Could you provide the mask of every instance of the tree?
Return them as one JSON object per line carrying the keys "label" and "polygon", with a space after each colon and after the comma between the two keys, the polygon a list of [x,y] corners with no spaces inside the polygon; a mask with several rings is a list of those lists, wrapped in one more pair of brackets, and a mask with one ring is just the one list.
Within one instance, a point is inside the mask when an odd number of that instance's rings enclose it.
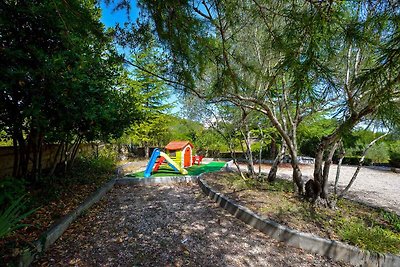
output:
{"label": "tree", "polygon": [[317,149],[314,171],[314,181],[318,182],[323,188],[319,195],[323,198],[328,198],[328,176],[331,158],[327,157],[323,168],[324,155],[332,155],[341,137],[348,133],[361,121],[368,116],[383,115],[392,117],[394,121],[398,119],[397,113],[400,107],[398,99],[399,90],[398,83],[400,79],[399,66],[399,57],[400,33],[398,25],[399,16],[398,9],[389,3],[371,2],[360,2],[347,3],[344,7],[340,23],[344,31],[336,35],[337,49],[338,55],[331,63],[337,66],[337,71],[331,74],[332,79],[339,97],[338,102],[343,104],[337,109],[337,113],[341,115],[340,123],[332,133],[323,137]]}
{"label": "tree", "polygon": [[69,156],[74,156],[82,140],[106,139],[122,134],[124,127],[137,117],[136,98],[125,91],[118,88],[117,81],[122,69],[121,60],[111,45],[110,33],[105,33],[103,26],[99,21],[100,15],[99,9],[91,1],[85,2],[75,0],[67,1],[3,1],[0,5],[2,27],[0,31],[2,52],[0,58],[1,62],[0,117],[0,131],[4,130],[13,141],[14,151],[14,176],[28,176],[28,163],[32,161],[31,179],[36,182],[41,173],[41,153],[43,144],[46,140],[60,142],[60,147],[65,146],[64,153],[70,151]]}
{"label": "tree", "polygon": [[[296,1],[287,2],[265,1],[189,1],[185,2],[165,1],[143,1],[139,2],[144,14],[142,22],[155,31],[160,42],[171,58],[169,82],[202,98],[217,101],[229,101],[242,108],[256,110],[267,117],[282,137],[292,158],[293,179],[299,190],[303,193],[303,181],[297,158],[297,128],[303,119],[313,113],[323,111],[333,117],[339,118],[337,127],[321,139],[316,151],[314,182],[323,189],[315,193],[323,198],[328,198],[327,179],[334,152],[342,135],[349,132],[364,118],[372,114],[389,113],[398,108],[398,64],[399,60],[398,7],[387,2],[369,1],[338,2]],[[394,120],[396,112],[391,112]]]}
{"label": "tree", "polygon": [[141,111],[145,114],[145,118],[131,126],[130,130],[125,132],[132,143],[140,143],[145,149],[145,157],[149,158],[149,145],[160,145],[165,134],[168,130],[168,124],[172,121],[165,113],[169,111],[173,104],[168,103],[171,93],[169,88],[166,83],[162,80],[148,73],[151,72],[161,76],[164,63],[160,58],[160,52],[158,52],[158,48],[154,45],[154,41],[150,41],[147,47],[137,51],[132,60],[127,64],[139,65],[149,71],[144,71],[137,68],[131,69],[129,74],[126,78],[128,82],[128,87],[132,88],[141,98]]}
{"label": "tree", "polygon": [[177,84],[204,98],[214,97],[227,100],[243,108],[257,110],[269,119],[285,141],[292,158],[293,178],[300,192],[303,192],[303,181],[297,158],[297,127],[303,118],[319,105],[319,98],[326,95],[312,91],[313,86],[321,85],[321,80],[326,72],[321,58],[327,54],[323,50],[322,42],[329,42],[329,22],[313,4],[300,2],[293,3],[225,1],[217,1],[185,3],[175,3],[168,1],[141,1],[141,6],[151,20],[149,24],[154,25],[160,40],[170,53],[172,60],[172,78],[175,78]]}

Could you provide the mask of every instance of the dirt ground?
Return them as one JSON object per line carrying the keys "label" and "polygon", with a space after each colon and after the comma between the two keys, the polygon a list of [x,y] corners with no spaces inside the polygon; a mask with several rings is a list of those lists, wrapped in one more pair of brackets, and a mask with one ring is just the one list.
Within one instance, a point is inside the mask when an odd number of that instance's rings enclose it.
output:
{"label": "dirt ground", "polygon": [[[384,208],[395,212],[400,215],[400,195],[399,191],[400,187],[400,173],[396,173],[389,170],[375,169],[371,167],[362,167],[354,183],[350,189],[347,196],[351,199],[365,203],[371,206]],[[347,185],[356,169],[354,166],[341,166],[340,177],[338,185],[341,190]],[[305,182],[313,177],[313,165],[302,165],[301,169],[303,176]],[[288,167],[278,169],[279,176],[287,179],[291,179],[292,169]],[[337,165],[332,165],[329,175],[329,180],[332,190],[336,175]],[[270,167],[267,165],[262,165],[262,172],[268,172]],[[256,169],[258,170],[258,165]]]}
{"label": "dirt ground", "polygon": [[35,262],[32,266],[63,266],[67,265],[82,266],[348,266],[342,263],[333,262],[329,259],[287,246],[280,242],[274,240],[234,218],[202,194],[197,185],[185,184],[179,184],[136,187],[132,186],[118,186],[113,189],[103,198],[101,202],[72,224],[59,240],[55,243],[39,262]]}

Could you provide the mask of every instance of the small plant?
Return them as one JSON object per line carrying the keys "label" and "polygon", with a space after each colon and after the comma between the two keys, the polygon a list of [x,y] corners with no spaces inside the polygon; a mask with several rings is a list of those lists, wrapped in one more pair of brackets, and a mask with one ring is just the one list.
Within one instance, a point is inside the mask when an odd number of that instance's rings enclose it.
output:
{"label": "small plant", "polygon": [[5,209],[7,205],[8,206],[14,201],[21,197],[22,195],[26,194],[26,181],[22,179],[17,179],[12,177],[8,177],[6,178],[0,179],[0,210]]}
{"label": "small plant", "polygon": [[285,192],[293,192],[293,183],[289,181],[278,179],[280,180],[275,181],[274,183],[268,184],[268,190],[272,191]]}
{"label": "small plant", "polygon": [[36,210],[31,210],[27,212],[24,212],[26,204],[25,196],[21,196],[21,197],[14,201],[12,201],[11,205],[6,208],[0,215],[0,238],[5,237],[14,231],[20,228],[28,226],[29,225],[21,223],[22,220],[34,212]]}
{"label": "small plant", "polygon": [[381,214],[384,219],[392,226],[394,230],[400,233],[400,217],[395,213],[386,211],[382,211]]}
{"label": "small plant", "polygon": [[400,252],[400,235],[392,232],[390,230],[384,229],[379,226],[373,226],[369,227],[365,225],[362,221],[358,220],[354,220],[352,221],[348,221],[342,225],[342,228],[339,232],[340,237],[344,240],[363,249],[373,251],[387,253],[391,253],[396,254]]}

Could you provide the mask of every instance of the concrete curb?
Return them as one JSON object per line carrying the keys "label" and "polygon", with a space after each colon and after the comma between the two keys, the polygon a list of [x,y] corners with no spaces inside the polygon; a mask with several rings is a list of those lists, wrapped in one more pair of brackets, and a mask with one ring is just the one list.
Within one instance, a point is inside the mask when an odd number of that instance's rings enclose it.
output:
{"label": "concrete curb", "polygon": [[198,177],[196,176],[169,176],[165,177],[161,177],[143,178],[127,178],[129,177],[120,178],[116,179],[115,182],[117,184],[136,184],[140,185],[153,184],[159,184],[178,183],[182,183],[197,182]]}
{"label": "concrete curb", "polygon": [[382,254],[360,250],[359,248],[345,244],[341,242],[326,239],[310,234],[301,232],[288,228],[268,219],[259,216],[247,208],[240,205],[223,195],[214,190],[199,176],[198,183],[203,192],[231,214],[245,223],[266,234],[277,240],[284,242],[284,243],[310,252],[329,257],[336,261],[343,261],[358,266],[368,266],[391,267],[400,266],[400,257],[389,254]]}
{"label": "concrete curb", "polygon": [[85,200],[85,202],[78,206],[75,210],[58,221],[59,222],[54,223],[52,227],[42,234],[38,241],[34,241],[34,249],[26,249],[23,253],[19,261],[18,266],[22,267],[29,266],[39,255],[41,253],[48,249],[48,247],[56,241],[64,232],[75,219],[97,202],[113,187],[115,183],[115,178],[104,185],[94,193]]}

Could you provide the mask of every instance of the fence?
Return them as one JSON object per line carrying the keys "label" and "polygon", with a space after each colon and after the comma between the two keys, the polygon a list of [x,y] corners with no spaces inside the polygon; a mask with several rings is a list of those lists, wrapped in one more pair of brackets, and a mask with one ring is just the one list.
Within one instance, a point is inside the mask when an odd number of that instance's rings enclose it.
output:
{"label": "fence", "polygon": [[[11,176],[13,172],[14,155],[14,151],[12,146],[7,146],[5,147],[0,147],[0,178],[2,177]],[[53,165],[59,144],[48,144],[43,146],[42,155],[42,169],[49,169]],[[96,146],[92,144],[81,144],[78,151],[78,154],[86,153],[90,153],[95,150]],[[28,166],[29,171],[32,167],[31,161]]]}

